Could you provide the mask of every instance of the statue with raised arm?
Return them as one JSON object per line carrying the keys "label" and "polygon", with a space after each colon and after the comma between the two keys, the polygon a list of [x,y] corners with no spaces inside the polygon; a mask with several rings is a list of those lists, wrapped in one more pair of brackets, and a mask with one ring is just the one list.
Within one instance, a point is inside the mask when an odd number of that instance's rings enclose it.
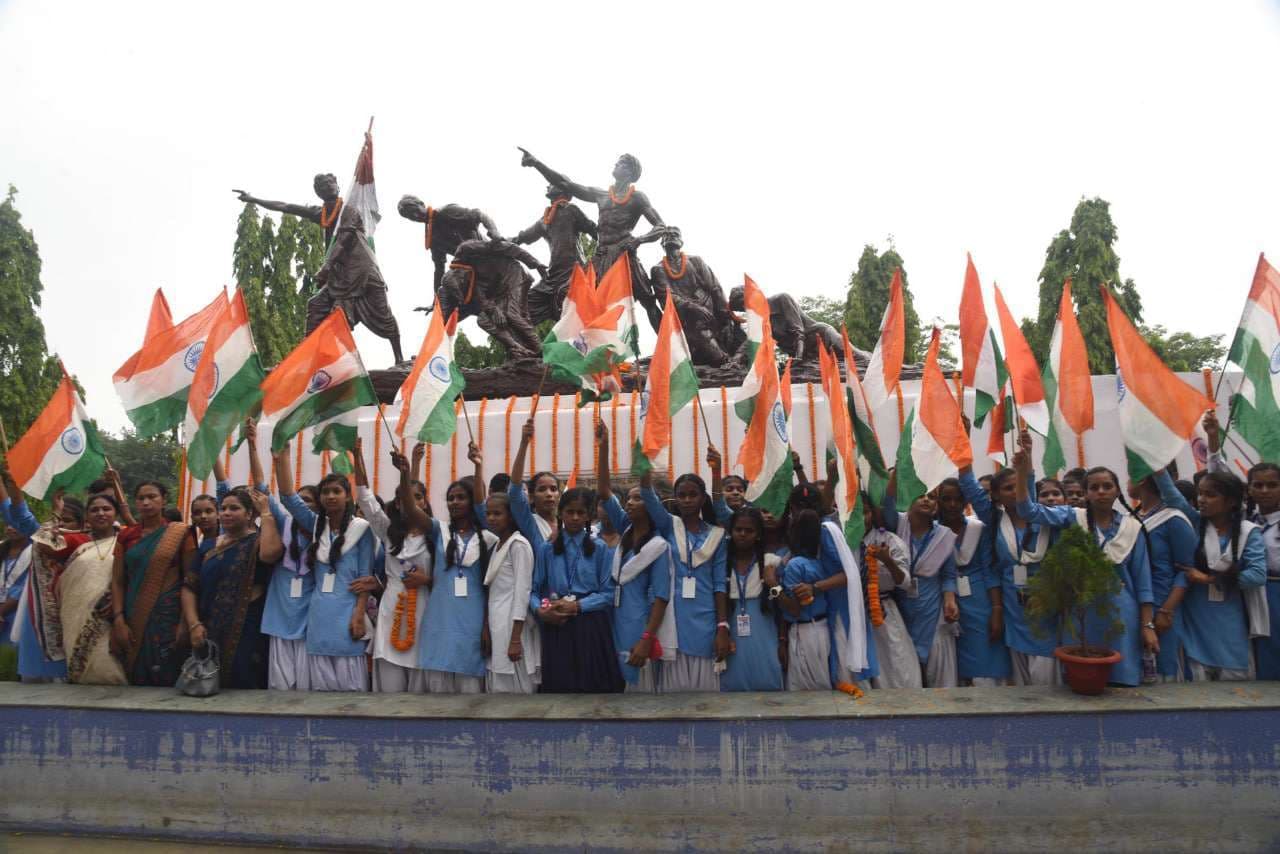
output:
{"label": "statue with raised arm", "polygon": [[730,309],[723,290],[714,273],[701,257],[684,254],[681,231],[669,225],[661,241],[665,257],[651,269],[651,279],[655,297],[664,303],[669,292],[686,334],[695,365],[719,366],[727,363],[745,336]]}
{"label": "statue with raised arm", "polygon": [[238,196],[239,200],[272,211],[292,215],[320,225],[324,231],[326,247],[332,242],[338,224],[339,214],[343,205],[336,176],[329,173],[321,173],[314,176],[313,183],[314,192],[321,200],[321,205],[307,205],[260,199],[243,190],[233,190]]}
{"label": "statue with raised arm", "polygon": [[532,280],[524,268],[536,269],[545,279],[547,270],[536,258],[513,242],[496,240],[468,240],[459,245],[438,291],[435,307],[446,321],[456,309],[460,320],[476,315],[480,327],[503,345],[512,361],[540,358],[541,345],[525,311],[525,293]]}
{"label": "statue with raised arm", "polygon": [[455,255],[462,242],[480,239],[479,227],[483,225],[487,237],[491,240],[503,239],[492,219],[481,210],[451,203],[439,208],[429,207],[416,196],[406,195],[400,199],[397,208],[401,216],[407,219],[424,224],[424,244],[434,263],[433,292],[438,292],[445,274],[450,256]]}
{"label": "statue with raised arm", "polygon": [[[772,335],[779,349],[792,357],[796,362],[817,361],[818,355],[817,340],[821,340],[838,358],[843,358],[843,339],[840,333],[829,324],[817,320],[806,314],[790,294],[780,293],[768,297]],[[730,309],[735,312],[744,312],[744,292],[742,287],[735,287],[730,292],[729,303]]]}
{"label": "statue with raised arm", "polygon": [[[598,243],[592,262],[598,277],[603,277],[616,259],[625,253],[629,255],[633,289],[636,300],[643,306],[654,330],[658,329],[661,319],[661,308],[645,272],[638,262],[634,251],[639,245],[660,239],[665,230],[663,221],[644,194],[634,187],[642,172],[640,163],[635,156],[626,153],[619,157],[613,169],[613,185],[606,189],[582,185],[549,168],[522,147],[522,166],[535,168],[550,183],[565,189],[574,197],[598,205]],[[642,217],[655,227],[645,235],[633,237],[632,230]]]}
{"label": "statue with raised arm", "polygon": [[538,220],[515,236],[512,241],[517,244],[529,244],[539,239],[545,239],[550,249],[550,259],[546,277],[531,287],[528,293],[528,312],[530,321],[535,325],[545,320],[559,321],[574,265],[582,263],[579,241],[583,233],[596,238],[597,226],[580,208],[572,203],[570,193],[560,185],[550,184],[545,194],[550,203]]}
{"label": "statue with raised arm", "polygon": [[242,190],[235,190],[240,200],[276,212],[293,215],[321,226],[324,231],[327,252],[325,262],[315,276],[320,289],[308,300],[306,314],[306,332],[310,334],[337,306],[343,309],[352,327],[362,323],[375,334],[390,341],[396,363],[403,362],[398,324],[388,305],[386,285],[365,234],[363,219],[356,211],[345,209],[334,174],[322,173],[314,176],[313,189],[321,201],[321,205],[303,205],[260,199]]}

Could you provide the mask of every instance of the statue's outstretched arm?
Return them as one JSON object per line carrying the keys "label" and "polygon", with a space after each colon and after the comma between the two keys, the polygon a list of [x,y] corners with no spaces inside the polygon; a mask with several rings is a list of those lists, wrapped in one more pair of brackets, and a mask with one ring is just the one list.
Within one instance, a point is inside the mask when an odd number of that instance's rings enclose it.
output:
{"label": "statue's outstretched arm", "polygon": [[321,210],[320,206],[296,204],[278,201],[261,199],[253,196],[245,191],[232,191],[237,193],[240,200],[244,202],[254,204],[259,207],[276,212],[293,215],[319,224]]}
{"label": "statue's outstretched arm", "polygon": [[581,200],[597,204],[606,194],[605,190],[576,183],[564,175],[548,167],[526,150],[522,148],[522,165],[536,169],[548,182],[568,190],[575,197]]}

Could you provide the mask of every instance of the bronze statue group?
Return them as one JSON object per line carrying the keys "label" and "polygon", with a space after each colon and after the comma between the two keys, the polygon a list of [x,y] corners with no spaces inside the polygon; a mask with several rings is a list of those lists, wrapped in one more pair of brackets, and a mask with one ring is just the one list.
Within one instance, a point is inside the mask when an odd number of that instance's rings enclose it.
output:
{"label": "bronze statue group", "polygon": [[[867,536],[851,550],[832,521],[833,478],[810,480],[801,468],[780,518],[750,506],[742,477],[723,474],[719,452],[709,448],[710,485],[694,473],[680,474],[664,496],[649,475],[619,488],[610,478],[608,430],[599,426],[597,472],[593,488],[567,487],[551,472],[525,473],[533,423],[526,423],[511,471],[486,478],[478,447],[468,448],[475,472],[448,485],[444,507],[430,507],[418,473],[424,448],[390,456],[400,475],[394,499],[385,503],[372,493],[359,446],[353,476],[329,474],[316,484],[296,486],[288,445],[273,457],[268,477],[249,421],[250,484],[233,486],[218,467],[216,494],[192,498],[187,525],[160,483],[143,482],[127,498],[110,468],[83,500],[60,496],[49,519],[39,524],[6,473],[0,503],[5,519],[0,647],[25,682],[172,686],[191,651],[217,648],[222,688],[457,693],[767,691],[1058,684],[1058,627],[1051,621],[1035,626],[1024,611],[1026,584],[1061,530],[1087,518],[1124,580],[1114,682],[1280,679],[1278,632],[1258,629],[1258,603],[1280,580],[1280,466],[1258,463],[1243,482],[1227,471],[1218,453],[1195,483],[1175,481],[1167,471],[1128,485],[1104,467],[1036,481],[1025,433],[1011,467],[979,479],[969,467],[897,512],[892,481],[880,506],[864,495]],[[849,632],[864,625],[868,667],[846,665]],[[849,613],[849,583],[864,591],[861,620]],[[1219,427],[1211,414],[1205,425],[1215,452]]]}

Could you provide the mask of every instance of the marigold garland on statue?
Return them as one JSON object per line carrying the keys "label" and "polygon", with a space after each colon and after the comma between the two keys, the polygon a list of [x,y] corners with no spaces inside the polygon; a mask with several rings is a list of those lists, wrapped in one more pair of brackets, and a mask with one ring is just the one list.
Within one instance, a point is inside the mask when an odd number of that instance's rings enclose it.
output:
{"label": "marigold garland on statue", "polygon": [[330,211],[326,211],[326,205],[322,204],[320,215],[320,221],[321,227],[327,231],[331,227],[337,222],[338,216],[343,206],[343,200],[339,197],[334,204]]}
{"label": "marigold garland on statue", "polygon": [[683,278],[687,270],[687,256],[682,251],[680,255],[681,261],[679,273],[672,270],[669,264],[668,258],[664,256],[661,263],[668,276],[673,280],[679,280]]}
{"label": "marigold garland on statue", "polygon": [[554,219],[560,209],[569,203],[569,198],[561,198],[555,199],[549,207],[545,210],[542,222],[545,226],[550,226]]}
{"label": "marigold garland on statue", "polygon": [[624,196],[620,199],[615,195],[613,187],[610,187],[609,192],[609,196],[611,200],[615,205],[622,206],[626,205],[632,198],[635,191],[635,186],[630,184]]}

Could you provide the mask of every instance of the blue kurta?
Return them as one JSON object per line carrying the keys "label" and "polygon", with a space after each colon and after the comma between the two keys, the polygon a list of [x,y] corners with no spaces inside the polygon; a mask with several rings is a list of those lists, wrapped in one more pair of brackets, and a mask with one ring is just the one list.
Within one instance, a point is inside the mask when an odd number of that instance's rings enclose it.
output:
{"label": "blue kurta", "polygon": [[[1185,518],[1172,517],[1153,529],[1148,526],[1153,599],[1157,608],[1162,607],[1174,589],[1187,587],[1186,576],[1176,566],[1193,566],[1197,539],[1196,531]],[[1182,611],[1180,607],[1174,614],[1171,628],[1159,636],[1160,650],[1157,656],[1157,672],[1163,677],[1177,677],[1181,666],[1180,655],[1182,644]],[[1161,508],[1151,508],[1153,514]],[[1144,520],[1152,514],[1142,514]]]}
{"label": "blue kurta", "polygon": [[[688,553],[682,555],[676,540],[672,515],[666,510],[656,492],[650,487],[641,490],[646,507],[655,527],[671,546],[676,567],[674,588],[672,592],[676,621],[679,652],[685,655],[710,658],[714,657],[714,642],[717,621],[714,594],[727,592],[725,566],[728,536],[722,537],[711,558],[694,568],[689,565],[690,555],[704,544],[713,528],[704,521],[699,522],[698,529],[687,528]],[[691,600],[683,597],[684,579],[689,577],[695,579],[695,596]]]}
{"label": "blue kurta", "polygon": [[[971,472],[961,473],[959,478],[963,492],[978,517],[992,533],[994,548],[995,566],[999,574],[1004,607],[1005,641],[1008,648],[1026,655],[1051,657],[1058,644],[1059,630],[1056,619],[1042,622],[1041,634],[1033,632],[1025,617],[1019,595],[1020,588],[1014,584],[1014,568],[1018,557],[1010,551],[998,528],[999,519],[1005,512],[1002,507],[998,510]],[[1016,529],[1019,540],[1033,545],[1037,540],[1041,525],[1030,521],[1025,528]],[[1039,571],[1039,562],[1027,565],[1028,580]],[[1054,538],[1051,534],[1050,546]]]}
{"label": "blue kurta", "polygon": [[[420,668],[475,677],[485,677],[486,665],[481,649],[481,638],[486,617],[486,591],[483,584],[485,572],[479,560],[478,541],[474,559],[467,563],[467,546],[474,542],[474,538],[485,536],[491,554],[496,544],[496,536],[474,529],[466,535],[452,534],[437,528],[437,566],[431,591],[423,617],[419,647]],[[455,562],[447,562],[447,539],[451,535],[455,542]],[[457,596],[457,578],[465,578],[466,596]]]}
{"label": "blue kurta", "polygon": [[[374,549],[374,537],[370,529],[366,528],[356,543],[349,536],[344,540],[342,552],[334,564],[317,561],[311,572],[314,588],[310,597],[306,625],[306,646],[309,655],[348,657],[365,655],[365,640],[353,640],[350,636],[350,622],[359,597],[348,588],[355,579],[371,574]],[[296,493],[283,497],[283,503],[296,523],[311,531],[315,531],[316,515]],[[323,591],[325,575],[335,573],[331,592]],[[332,542],[336,537],[332,529],[326,526],[325,534]]]}
{"label": "blue kurta", "polygon": [[[1003,637],[992,643],[989,636],[990,619],[993,610],[989,590],[1000,589],[1000,579],[994,567],[994,552],[993,531],[984,524],[975,550],[968,564],[962,567],[956,562],[957,582],[962,575],[969,580],[970,596],[960,596],[957,586],[957,603],[960,609],[960,621],[961,633],[956,642],[959,680],[970,680],[979,678],[1006,679],[1011,676],[1011,661]],[[958,556],[965,544],[965,538],[974,534],[964,533],[957,538],[956,551]]]}
{"label": "blue kurta", "polygon": [[[720,674],[720,691],[725,692],[752,691],[782,691],[784,686],[783,675],[778,654],[778,634],[772,613],[764,614],[761,596],[747,597],[747,586],[751,571],[746,574],[731,572],[730,583],[735,585],[739,598],[730,600],[731,612],[729,620],[736,650],[726,660],[727,669]],[[744,637],[737,633],[738,617],[742,613],[749,618],[750,634]]]}
{"label": "blue kurta", "polygon": [[[814,584],[825,577],[819,560],[793,554],[782,568],[780,580],[784,587],[789,591],[795,586],[801,583]],[[827,616],[827,606],[826,597],[815,591],[813,600],[809,605],[801,607],[799,615],[795,616],[783,611],[783,618],[789,623],[807,623]]]}
{"label": "blue kurta", "polygon": [[[288,640],[305,638],[310,603],[315,587],[316,573],[305,571],[306,551],[311,539],[310,530],[305,530],[272,499],[271,510],[285,548],[284,555],[273,571],[269,585],[263,614],[262,629],[264,634]],[[299,557],[295,562],[289,554],[290,535],[296,525],[298,529]],[[301,579],[301,595],[295,598],[290,595],[295,577]]]}
{"label": "blue kurta", "polygon": [[1280,680],[1280,510],[1266,515],[1255,514],[1254,522],[1260,526],[1267,564],[1267,579],[1266,590],[1268,606],[1271,617],[1271,633],[1269,637],[1254,639],[1257,676],[1258,680]]}
{"label": "blue kurta", "polygon": [[[563,533],[562,539],[564,546],[562,554],[555,554],[555,540],[544,542],[534,547],[536,561],[530,597],[530,606],[536,612],[543,598],[563,598],[572,593],[576,598],[583,614],[612,607],[612,580],[610,576],[612,553],[605,543],[591,536],[586,529],[575,534]],[[594,549],[590,556],[585,553],[585,542],[590,536]]]}
{"label": "blue kurta", "polygon": [[956,571],[954,554],[948,554],[936,574],[928,577],[917,577],[915,573],[918,557],[923,555],[940,528],[935,521],[932,527],[919,537],[912,535],[909,544],[912,564],[911,570],[917,593],[913,598],[903,590],[903,595],[897,600],[920,661],[926,663],[941,619],[943,592],[956,592]]}
{"label": "blue kurta", "polygon": [[[1110,683],[1135,686],[1141,683],[1141,660],[1143,652],[1140,613],[1140,605],[1153,603],[1151,572],[1145,537],[1139,534],[1127,556],[1115,567],[1123,585],[1111,602],[1124,628],[1119,635],[1107,638],[1110,622],[1101,620],[1091,610],[1086,617],[1085,632],[1088,643],[1111,647],[1122,654],[1121,661],[1113,665],[1109,678]],[[1076,509],[1071,507],[1048,507],[1028,500],[1018,504],[1019,514],[1024,518],[1061,529],[1078,524]],[[1090,532],[1104,545],[1118,534],[1123,516],[1115,512],[1110,526]]]}
{"label": "blue kurta", "polygon": [[[653,604],[660,598],[669,604],[671,597],[671,569],[669,557],[663,554],[623,586],[617,596],[618,605],[613,611],[613,635],[623,677],[628,683],[637,684],[642,669],[627,664],[631,649],[645,631]],[[629,517],[614,494],[604,504],[614,531],[624,533],[630,525]],[[633,552],[627,551],[621,555],[620,568],[632,556]],[[613,578],[613,584],[617,585],[619,579]]]}
{"label": "blue kurta", "polygon": [[[825,597],[830,640],[829,673],[833,685],[851,680],[854,676],[850,673],[841,673],[839,645],[845,640],[839,633],[849,629],[850,619],[847,587],[838,587],[815,595]],[[831,530],[823,523],[819,558],[824,580],[845,572]],[[871,637],[870,621],[866,620],[868,636],[867,646],[869,653],[875,647]],[[858,583],[847,578],[845,583]]]}

